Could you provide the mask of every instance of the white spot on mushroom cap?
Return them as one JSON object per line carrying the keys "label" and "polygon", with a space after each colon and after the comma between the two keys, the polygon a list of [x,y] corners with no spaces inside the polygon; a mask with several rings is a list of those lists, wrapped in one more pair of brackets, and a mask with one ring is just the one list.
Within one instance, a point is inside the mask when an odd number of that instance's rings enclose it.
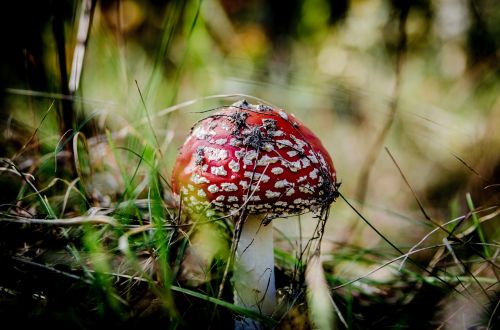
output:
{"label": "white spot on mushroom cap", "polygon": [[252,184],[250,187],[251,191],[255,191],[256,192],[260,191],[260,185],[258,184]]}
{"label": "white spot on mushroom cap", "polygon": [[266,197],[269,198],[276,198],[280,196],[281,194],[280,192],[270,191],[272,190],[267,190],[265,194]]}
{"label": "white spot on mushroom cap", "polygon": [[307,143],[291,134],[290,136],[294,141],[296,145],[295,144],[295,148],[301,151],[302,152],[304,152],[304,147],[307,146]]}
{"label": "white spot on mushroom cap", "polygon": [[263,147],[262,145],[262,150],[269,152],[273,150],[274,150],[274,146],[270,143],[264,143]]}
{"label": "white spot on mushroom cap", "polygon": [[190,184],[187,184],[187,187],[190,191],[194,191],[194,186]]}
{"label": "white spot on mushroom cap", "polygon": [[243,189],[247,189],[249,188],[249,184],[248,181],[243,181],[243,180],[239,182],[240,186],[242,186]]}
{"label": "white spot on mushroom cap", "polygon": [[238,202],[238,200],[239,200],[237,196],[228,196],[227,202]]}
{"label": "white spot on mushroom cap", "polygon": [[309,150],[309,156],[308,154],[307,158],[312,161],[311,162],[315,164],[319,163],[319,161],[316,155],[313,151],[314,150]]}
{"label": "white spot on mushroom cap", "polygon": [[225,200],[225,196],[224,195],[220,195],[216,197],[215,200],[216,201],[221,202]]}
{"label": "white spot on mushroom cap", "polygon": [[224,204],[220,202],[214,201],[212,201],[212,204],[219,207],[223,210],[224,206]]}
{"label": "white spot on mushroom cap", "polygon": [[267,183],[270,179],[271,178],[267,175],[262,173],[247,171],[245,171],[244,176],[245,177],[249,178],[253,178],[253,180],[259,180],[264,183]]}
{"label": "white spot on mushroom cap", "polygon": [[211,193],[217,193],[219,191],[219,187],[215,184],[211,184],[213,185],[208,186],[207,190]]}
{"label": "white spot on mushroom cap", "polygon": [[271,169],[271,172],[276,175],[282,174],[284,172],[283,168],[279,167],[275,167]]}
{"label": "white spot on mushroom cap", "polygon": [[241,146],[242,142],[239,139],[235,138],[231,138],[229,144],[232,146],[236,146],[234,147]]}
{"label": "white spot on mushroom cap", "polygon": [[328,169],[329,167],[326,161],[321,153],[317,155],[319,155],[320,162],[323,168]]}
{"label": "white spot on mushroom cap", "polygon": [[285,133],[284,132],[280,130],[276,130],[276,131],[269,132],[268,135],[274,137],[280,137],[285,135]]}
{"label": "white spot on mushroom cap", "polygon": [[198,196],[202,197],[206,197],[206,193],[203,189],[199,189],[197,193],[198,195]]}
{"label": "white spot on mushroom cap", "polygon": [[283,201],[279,201],[275,202],[276,207],[277,206],[281,206],[285,207],[289,204],[287,202]]}
{"label": "white spot on mushroom cap", "polygon": [[243,163],[246,165],[252,165],[254,160],[258,157],[258,153],[254,150],[250,150],[246,152],[243,158]]}
{"label": "white spot on mushroom cap", "polygon": [[298,187],[300,192],[308,194],[314,194],[315,188],[309,185],[310,184],[306,184],[302,186],[300,186]]}
{"label": "white spot on mushroom cap", "polygon": [[287,155],[290,157],[293,157],[297,155],[298,153],[297,151],[293,150],[289,151],[287,151]]}
{"label": "white spot on mushroom cap", "polygon": [[236,151],[235,152],[235,156],[239,159],[240,159],[244,156],[246,152],[244,148],[242,148]]}
{"label": "white spot on mushroom cap", "polygon": [[290,196],[294,194],[295,193],[295,189],[292,187],[291,187],[288,189],[287,190],[285,194],[286,196]]}
{"label": "white spot on mushroom cap", "polygon": [[294,185],[285,179],[284,179],[275,182],[274,187],[280,189],[278,188],[283,188],[292,186]]}
{"label": "white spot on mushroom cap", "polygon": [[222,190],[227,192],[236,191],[238,190],[238,187],[233,183],[223,182],[225,183],[221,183],[221,186]]}
{"label": "white spot on mushroom cap", "polygon": [[276,140],[276,143],[279,149],[281,149],[285,147],[293,147],[293,143],[289,140],[285,139],[279,139],[281,140]]}
{"label": "white spot on mushroom cap", "polygon": [[233,159],[229,162],[229,164],[228,165],[230,169],[234,172],[239,172],[240,168],[240,166],[239,162],[238,162]]}
{"label": "white spot on mushroom cap", "polygon": [[281,111],[278,112],[280,116],[281,117],[286,120],[288,120],[288,116],[285,112]]}
{"label": "white spot on mushroom cap", "polygon": [[193,173],[191,177],[191,181],[196,184],[209,183],[211,182],[206,178],[207,177],[201,176],[197,173]]}
{"label": "white spot on mushroom cap", "polygon": [[224,167],[225,166],[215,166],[211,167],[211,173],[218,176],[227,176],[227,172]]}
{"label": "white spot on mushroom cap", "polygon": [[253,195],[251,196],[243,196],[243,200],[247,200],[251,202],[256,202],[260,201],[260,196],[258,195]]}
{"label": "white spot on mushroom cap", "polygon": [[304,169],[310,166],[311,164],[310,160],[308,158],[304,157],[303,156],[300,160],[300,161],[302,164],[302,168],[304,168]]}
{"label": "white spot on mushroom cap", "polygon": [[318,172],[320,171],[316,168],[315,168],[309,173],[309,177],[312,179],[316,179],[318,176]]}
{"label": "white spot on mushroom cap", "polygon": [[220,161],[228,158],[228,154],[227,150],[218,148],[208,147],[209,146],[203,148],[204,152],[204,153],[208,160],[215,161]]}
{"label": "white spot on mushroom cap", "polygon": [[263,156],[259,158],[257,162],[257,166],[266,166],[270,164],[278,162],[279,158],[277,157],[270,157],[267,155],[263,155]]}
{"label": "white spot on mushroom cap", "polygon": [[201,126],[197,126],[193,131],[192,135],[198,139],[203,140],[207,139],[208,136],[212,136],[216,134],[215,131],[212,130],[208,131],[204,127],[200,125]]}
{"label": "white spot on mushroom cap", "polygon": [[285,159],[281,159],[281,164],[286,167],[290,169],[290,171],[295,172],[296,172],[302,168],[301,165],[300,160],[294,161],[289,161]]}
{"label": "white spot on mushroom cap", "polygon": [[216,139],[215,142],[215,144],[219,145],[223,145],[227,143],[227,138],[219,138],[221,139]]}
{"label": "white spot on mushroom cap", "polygon": [[307,204],[307,200],[305,200],[301,198],[298,198],[294,200],[293,203],[296,204]]}
{"label": "white spot on mushroom cap", "polygon": [[203,172],[207,172],[208,170],[208,166],[209,168],[208,164],[204,164],[201,168],[201,169]]}

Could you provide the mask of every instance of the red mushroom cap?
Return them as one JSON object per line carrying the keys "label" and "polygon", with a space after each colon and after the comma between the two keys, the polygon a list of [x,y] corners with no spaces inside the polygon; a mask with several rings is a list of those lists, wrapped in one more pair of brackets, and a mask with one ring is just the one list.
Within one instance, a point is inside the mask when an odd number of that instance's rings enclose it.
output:
{"label": "red mushroom cap", "polygon": [[198,212],[206,212],[207,210],[237,213],[244,209],[250,213],[266,213],[270,215],[293,214],[326,206],[333,202],[337,194],[336,174],[332,160],[320,141],[311,131],[296,119],[282,110],[263,105],[252,105],[245,101],[241,101],[219,111],[195,124],[189,136],[181,148],[173,170],[172,185],[174,193],[181,195],[183,206]]}

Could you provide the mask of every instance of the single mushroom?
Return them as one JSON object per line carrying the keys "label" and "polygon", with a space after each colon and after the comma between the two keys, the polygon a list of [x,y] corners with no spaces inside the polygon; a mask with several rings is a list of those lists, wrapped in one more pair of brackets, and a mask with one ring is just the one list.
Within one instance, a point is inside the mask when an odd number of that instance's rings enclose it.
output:
{"label": "single mushroom", "polygon": [[[272,219],[286,215],[299,214],[311,210],[316,212],[328,208],[338,195],[335,170],[331,158],[316,135],[295,118],[284,111],[260,104],[253,105],[244,100],[224,108],[195,124],[180,151],[173,170],[172,185],[174,193],[180,195],[183,207],[194,213],[214,212],[232,217],[236,221],[235,228],[241,227],[238,238],[237,231],[233,238],[237,243],[233,274],[234,299],[236,304],[255,310],[266,316],[271,316],[276,306]],[[247,318],[236,320],[236,328],[259,328],[258,324]]]}

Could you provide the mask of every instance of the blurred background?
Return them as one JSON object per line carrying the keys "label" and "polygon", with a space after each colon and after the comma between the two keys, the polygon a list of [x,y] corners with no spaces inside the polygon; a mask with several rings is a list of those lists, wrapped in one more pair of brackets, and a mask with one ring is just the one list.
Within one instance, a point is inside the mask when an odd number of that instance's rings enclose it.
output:
{"label": "blurred background", "polygon": [[[115,195],[124,187],[117,166],[99,140],[118,141],[131,134],[163,151],[161,174],[168,179],[177,150],[195,121],[207,114],[201,112],[245,98],[253,103],[266,102],[290,111],[318,135],[333,158],[344,198],[390,241],[406,252],[439,224],[479,211],[479,216],[491,216],[482,222],[482,231],[470,239],[493,244],[487,255],[497,255],[500,235],[497,210],[500,200],[500,8],[496,0],[314,0],[266,1],[262,0],[144,1],[19,1],[5,4],[0,14],[0,28],[3,42],[0,67],[0,92],[1,116],[0,156],[14,161],[21,171],[31,173],[42,187],[55,176],[71,178],[73,169],[63,161],[71,152],[62,141],[77,130],[86,136],[95,172],[88,178],[102,205],[111,205]],[[323,242],[326,264],[332,263],[331,272],[340,278],[354,279],[381,265],[368,262],[352,262],[352,248],[398,255],[341,197],[332,207]],[[276,220],[278,247],[292,250],[300,238],[298,221]],[[2,174],[2,205],[15,203],[21,183],[14,175]],[[369,276],[382,282],[395,278],[397,270],[385,267]],[[441,243],[446,232],[440,232],[425,239],[426,245]],[[308,239],[310,217],[301,218],[303,240]],[[414,256],[427,264],[435,255],[434,249]],[[140,144],[126,143],[127,147],[141,154]]]}

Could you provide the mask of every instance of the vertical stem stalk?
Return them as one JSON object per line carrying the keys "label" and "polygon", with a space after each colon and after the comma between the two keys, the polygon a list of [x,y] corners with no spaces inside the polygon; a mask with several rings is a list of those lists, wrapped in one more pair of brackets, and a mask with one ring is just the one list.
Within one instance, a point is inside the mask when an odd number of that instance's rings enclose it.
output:
{"label": "vertical stem stalk", "polygon": [[[262,225],[262,217],[257,215],[249,215],[246,220],[242,228],[241,234],[236,251],[236,256],[233,280],[234,282],[234,299],[236,304],[257,311],[264,315],[269,316],[273,313],[276,305],[276,296],[274,266],[273,237],[273,228],[271,223],[266,226]],[[256,321],[245,319],[241,320],[236,320],[236,329],[255,329],[260,327]]]}

